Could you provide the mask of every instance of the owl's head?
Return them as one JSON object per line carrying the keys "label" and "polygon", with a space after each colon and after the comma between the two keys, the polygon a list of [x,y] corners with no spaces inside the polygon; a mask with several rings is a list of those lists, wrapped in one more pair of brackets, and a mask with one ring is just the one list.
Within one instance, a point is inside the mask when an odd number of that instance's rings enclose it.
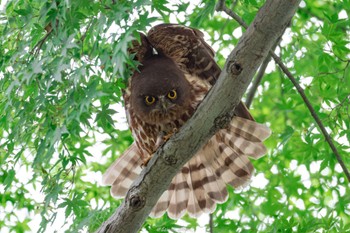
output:
{"label": "owl's head", "polygon": [[161,55],[154,55],[144,60],[142,66],[139,68],[140,72],[135,72],[131,80],[131,90],[130,103],[136,115],[144,121],[148,123],[153,123],[164,124],[174,120],[181,116],[187,109],[190,104],[191,94],[191,88],[189,83],[182,72],[171,59]]}

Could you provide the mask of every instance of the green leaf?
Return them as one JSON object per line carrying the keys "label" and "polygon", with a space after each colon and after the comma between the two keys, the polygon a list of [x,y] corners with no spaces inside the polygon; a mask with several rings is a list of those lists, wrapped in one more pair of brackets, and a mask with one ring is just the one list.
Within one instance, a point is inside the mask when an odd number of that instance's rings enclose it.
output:
{"label": "green leaf", "polygon": [[16,170],[11,169],[9,170],[8,170],[4,180],[5,190],[7,190],[11,185],[15,177],[16,172],[14,171]]}

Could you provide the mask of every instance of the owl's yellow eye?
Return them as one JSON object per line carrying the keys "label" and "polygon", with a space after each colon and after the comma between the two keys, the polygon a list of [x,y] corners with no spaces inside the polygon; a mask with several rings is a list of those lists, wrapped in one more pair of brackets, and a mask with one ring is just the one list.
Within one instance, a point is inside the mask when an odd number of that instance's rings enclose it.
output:
{"label": "owl's yellow eye", "polygon": [[177,92],[175,90],[171,90],[167,95],[168,98],[172,100],[173,100],[177,98]]}
{"label": "owl's yellow eye", "polygon": [[152,105],[155,101],[155,97],[151,96],[145,96],[145,103],[148,105]]}

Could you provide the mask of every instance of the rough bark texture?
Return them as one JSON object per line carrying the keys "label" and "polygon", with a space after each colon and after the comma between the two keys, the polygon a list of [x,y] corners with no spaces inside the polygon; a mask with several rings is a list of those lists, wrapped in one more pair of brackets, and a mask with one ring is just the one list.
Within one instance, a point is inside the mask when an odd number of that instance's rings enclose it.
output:
{"label": "rough bark texture", "polygon": [[225,126],[231,120],[233,111],[238,104],[259,66],[268,53],[276,40],[282,33],[289,23],[297,8],[300,0],[290,0],[286,1],[274,0],[267,0],[265,5],[261,8],[253,22],[242,37],[236,47],[230,55],[221,74],[219,79],[208,95],[190,120],[164,145],[158,150],[139,177],[133,184],[128,193],[124,201],[112,216],[105,222],[101,226],[97,232],[102,233],[106,232],[110,233],[112,232],[129,233],[138,231],[161,195],[168,187],[172,179],[180,169],[211,136],[217,131]]}

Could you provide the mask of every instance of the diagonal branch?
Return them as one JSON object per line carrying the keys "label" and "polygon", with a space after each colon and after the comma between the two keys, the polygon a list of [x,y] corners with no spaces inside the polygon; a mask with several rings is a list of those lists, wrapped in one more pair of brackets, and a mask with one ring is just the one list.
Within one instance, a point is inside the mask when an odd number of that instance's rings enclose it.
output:
{"label": "diagonal branch", "polygon": [[282,33],[290,21],[298,6],[300,0],[291,0],[287,1],[273,0],[267,0],[265,4],[259,11],[251,27],[249,27],[235,48],[229,56],[217,82],[213,87],[195,113],[181,129],[169,141],[159,148],[141,174],[132,185],[127,194],[125,199],[121,205],[116,211],[100,228],[97,232],[117,232],[124,233],[137,232],[140,228],[163,192],[168,188],[172,179],[183,166],[202,146],[211,137],[220,129],[227,125],[232,119],[234,109],[238,104],[262,61],[266,56],[276,40]]}
{"label": "diagonal branch", "polygon": [[225,0],[220,0],[216,6],[216,11],[223,11],[228,15],[234,19],[236,21],[242,26],[246,29],[248,28],[248,24],[245,23],[244,20],[239,17],[239,16],[226,6]]}
{"label": "diagonal branch", "polygon": [[[251,105],[258,87],[265,73],[267,67],[271,59],[271,55],[269,54],[264,60],[261,66],[260,67],[258,72],[252,83],[252,85],[247,94],[247,97],[245,103],[246,107],[249,109]],[[223,11],[237,21],[242,26],[246,29],[248,26],[241,18],[230,9],[226,7],[225,2],[224,0],[220,0],[216,6],[216,10],[219,11]],[[278,38],[275,44],[271,50],[272,51],[274,51],[276,47],[279,43],[281,39],[282,38]]]}
{"label": "diagonal branch", "polygon": [[35,56],[38,55],[38,54],[41,49],[41,48],[45,42],[51,34],[54,31],[52,30],[54,29],[50,28],[45,35],[33,48],[30,52],[30,54],[34,54]]}
{"label": "diagonal branch", "polygon": [[[264,60],[261,66],[260,67],[258,72],[255,78],[252,83],[252,87],[249,90],[247,94],[247,98],[245,103],[248,109],[249,109],[251,105],[258,87],[259,86],[264,75],[267,67],[271,59],[271,54],[268,54],[268,55]],[[280,42],[281,41],[281,37],[279,37],[274,45],[270,51],[274,51],[277,46]],[[284,32],[283,33],[284,35]]]}
{"label": "diagonal branch", "polygon": [[245,101],[245,105],[246,105],[248,109],[252,103],[256,92],[265,73],[267,66],[270,62],[271,61],[271,57],[272,56],[268,55],[263,62],[260,67],[258,73],[252,83],[252,87],[249,90],[247,94],[247,100]]}
{"label": "diagonal branch", "polygon": [[306,96],[304,91],[302,87],[300,86],[298,82],[276,54],[272,53],[270,53],[273,58],[290,80],[296,88],[299,93],[304,101],[312,116],[316,122],[333,152],[335,155],[338,162],[342,168],[344,173],[346,176],[349,182],[350,182],[350,174],[336,147],[333,142],[333,140],[328,133],[325,128],[321,120],[318,116],[311,103]]}
{"label": "diagonal branch", "polygon": [[213,233],[213,214],[211,214],[213,213],[209,214],[209,233]]}
{"label": "diagonal branch", "polygon": [[[350,173],[341,157],[341,156],[328,132],[326,130],[321,120],[318,116],[315,110],[305,94],[303,89],[293,75],[283,63],[281,59],[271,50],[269,54],[279,66],[293,84],[301,96],[304,102],[309,110],[311,114],[325,138],[330,147],[343,170],[343,171],[349,182],[350,182]],[[242,26],[247,29],[248,27],[246,23],[235,13],[231,10],[225,5],[225,1],[221,0],[220,1],[217,8],[218,11],[223,11],[234,19]]]}
{"label": "diagonal branch", "polygon": [[[271,55],[269,54],[265,59],[260,67],[258,72],[255,78],[252,83],[252,87],[249,89],[245,103],[247,108],[249,109],[251,105],[258,87],[259,86],[264,75],[267,67],[271,59]],[[273,48],[272,50],[274,50]]]}

